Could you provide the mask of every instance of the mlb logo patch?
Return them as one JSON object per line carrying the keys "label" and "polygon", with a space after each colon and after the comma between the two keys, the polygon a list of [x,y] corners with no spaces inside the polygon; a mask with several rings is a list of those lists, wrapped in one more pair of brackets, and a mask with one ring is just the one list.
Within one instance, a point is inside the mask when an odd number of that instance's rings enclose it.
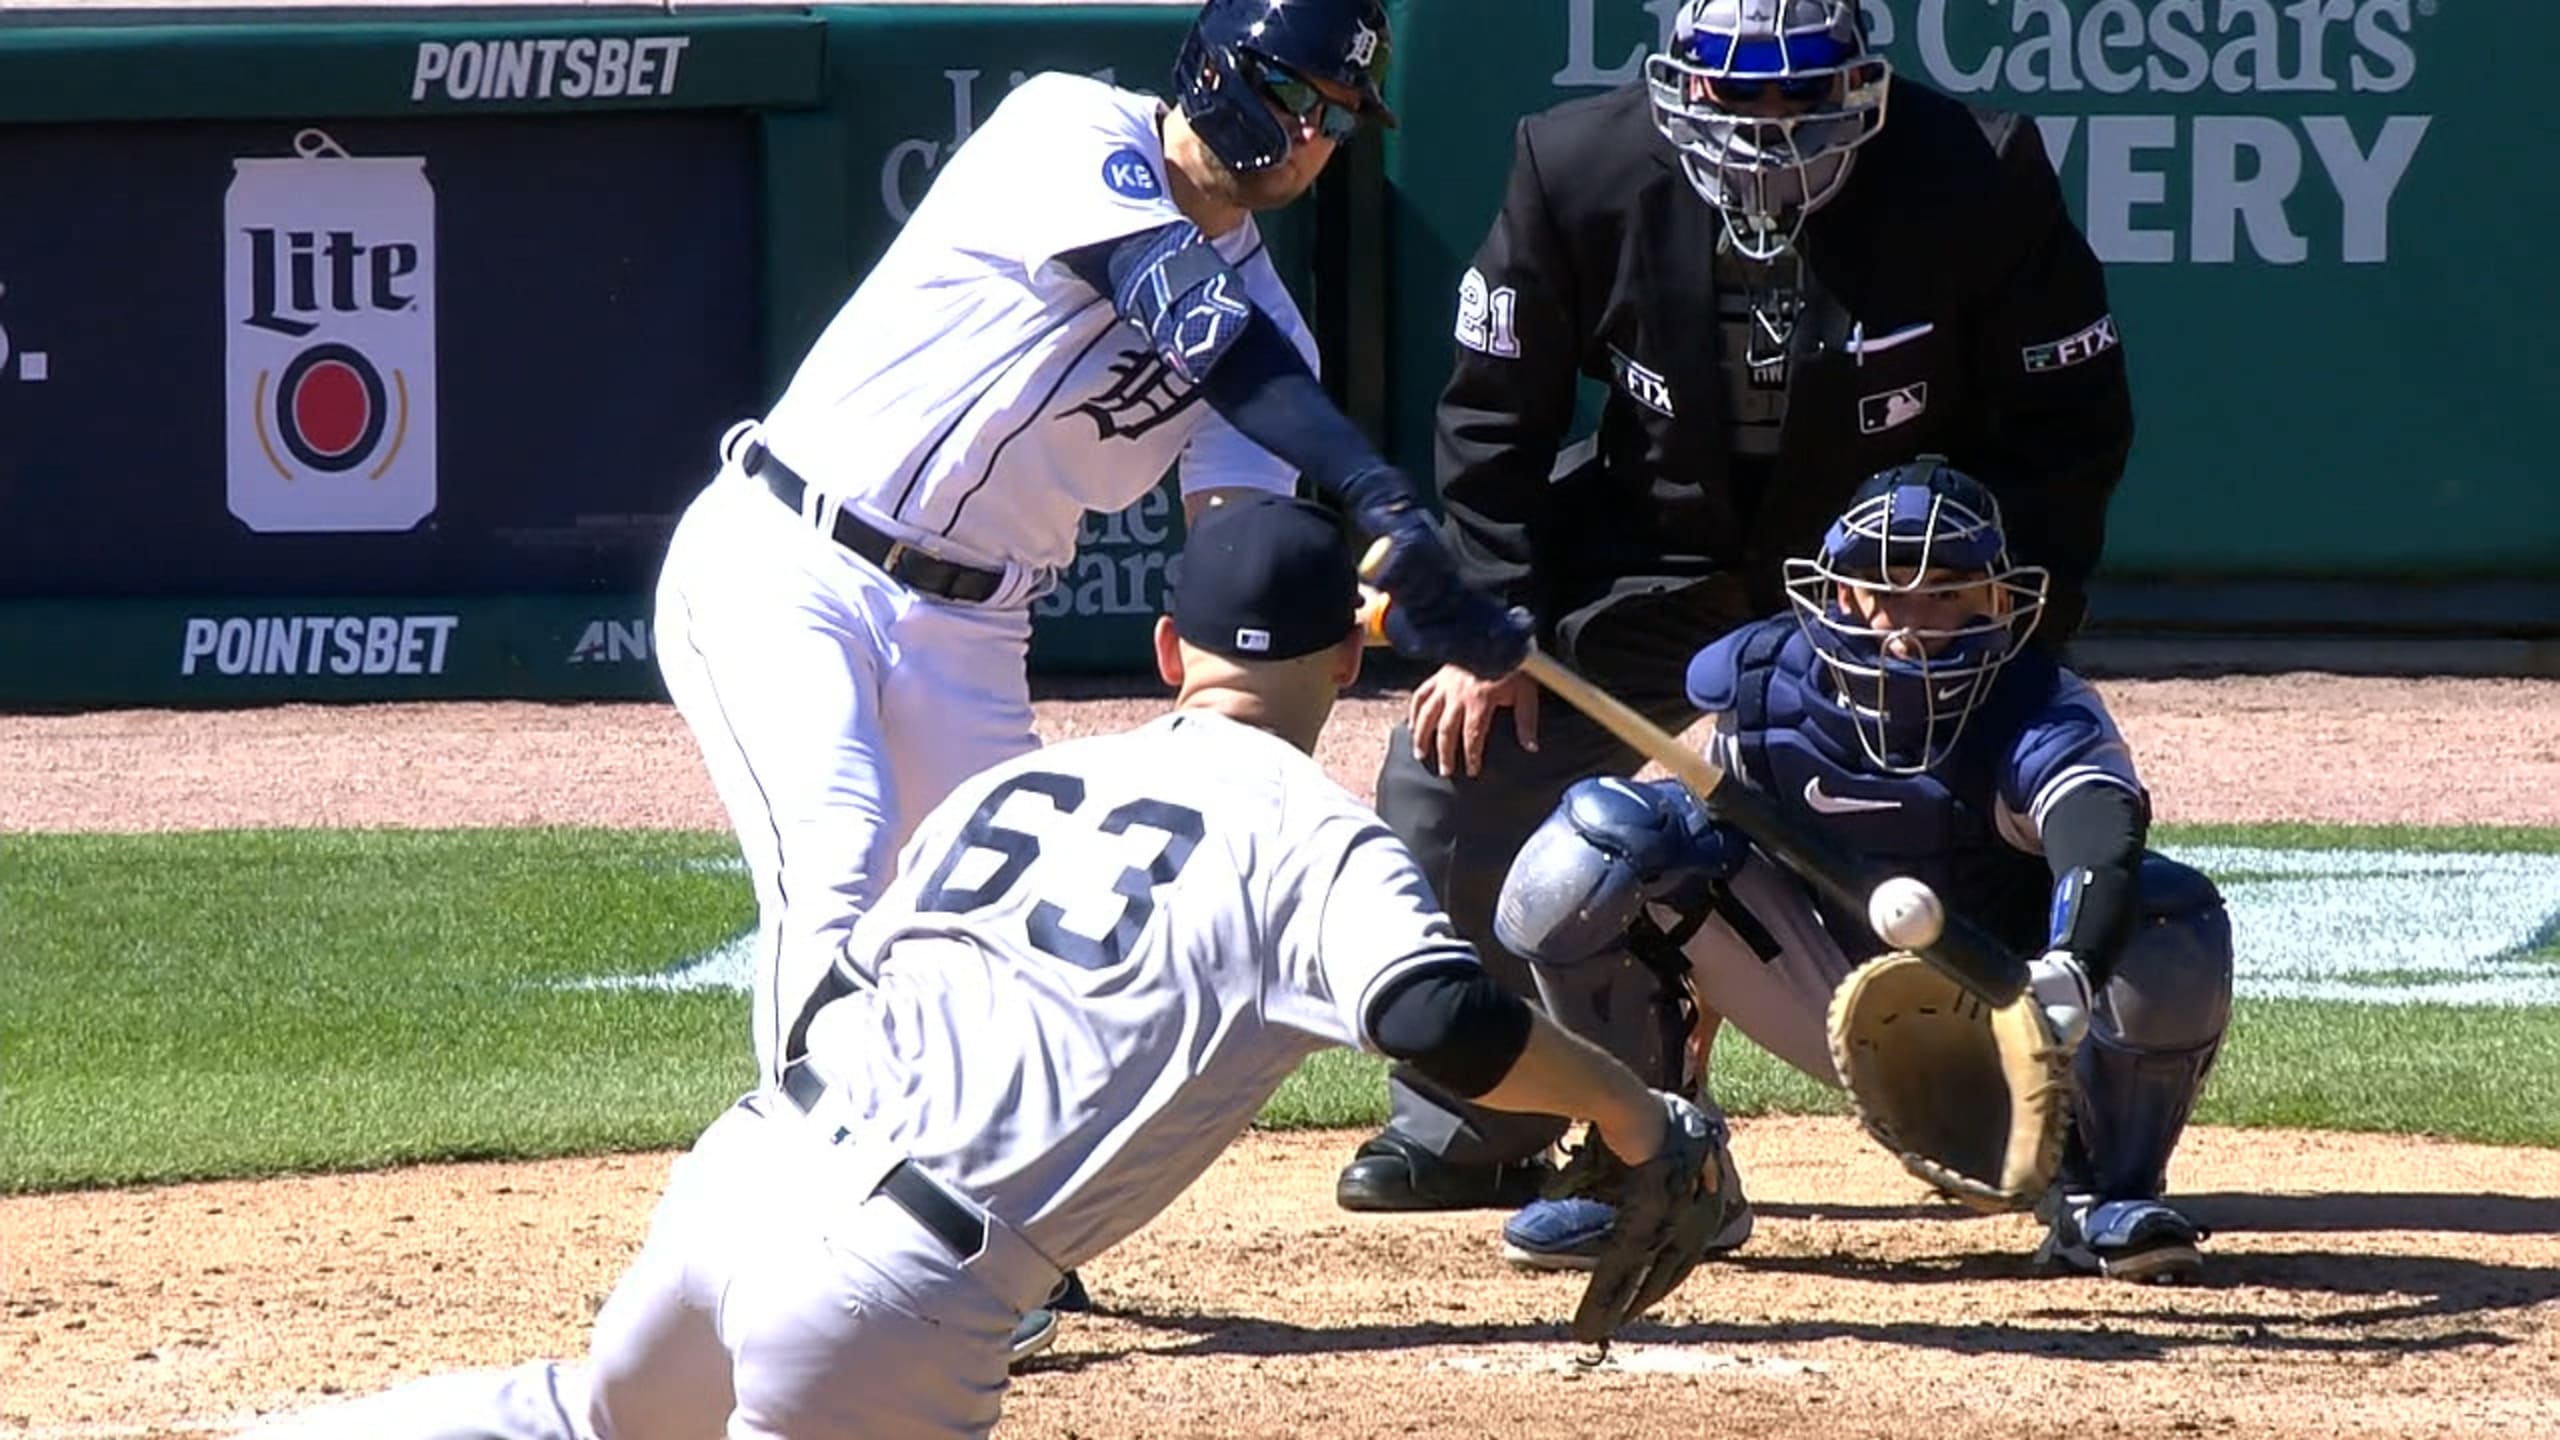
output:
{"label": "mlb logo patch", "polygon": [[1859,402],[1860,432],[1866,435],[1875,435],[1901,426],[1919,417],[1927,410],[1929,388],[1927,382],[1917,382],[1911,385],[1864,397]]}
{"label": "mlb logo patch", "polygon": [[1162,187],[1150,161],[1134,147],[1123,147],[1111,153],[1102,166],[1102,178],[1108,189],[1124,197],[1143,200],[1156,198],[1162,194]]}
{"label": "mlb logo patch", "polygon": [[1235,648],[1239,651],[1253,653],[1267,652],[1271,647],[1271,635],[1267,630],[1252,628],[1239,628],[1235,634]]}

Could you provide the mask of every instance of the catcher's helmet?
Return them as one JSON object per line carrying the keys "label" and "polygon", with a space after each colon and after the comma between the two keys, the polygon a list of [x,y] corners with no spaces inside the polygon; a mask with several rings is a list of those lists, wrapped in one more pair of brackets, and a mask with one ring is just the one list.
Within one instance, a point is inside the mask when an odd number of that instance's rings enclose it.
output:
{"label": "catcher's helmet", "polygon": [[[1881,472],[1864,483],[1811,558],[1786,562],[1786,588],[1797,617],[1872,763],[1888,773],[1919,774],[1946,759],[2001,669],[2014,657],[2041,619],[2050,578],[2044,569],[2012,563],[1996,500],[1980,482],[1932,454],[1913,462]],[[1942,598],[1978,602],[1926,623],[1884,618],[1881,611],[1919,609]]]}
{"label": "catcher's helmet", "polygon": [[1790,247],[1809,213],[1834,197],[1846,182],[1856,150],[1884,126],[1891,64],[1868,49],[1855,0],[1686,0],[1675,16],[1667,51],[1647,58],[1645,76],[1657,127],[1679,152],[1683,168],[1696,190],[1719,211],[1733,246],[1753,259],[1770,260]]}
{"label": "catcher's helmet", "polygon": [[[1176,62],[1173,91],[1192,128],[1220,159],[1239,174],[1259,171],[1280,163],[1290,153],[1295,135],[1272,108],[1301,116],[1320,109],[1323,132],[1335,140],[1347,139],[1363,117],[1392,128],[1396,122],[1380,91],[1390,62],[1389,24],[1382,0],[1207,0]],[[1307,82],[1311,79],[1338,84],[1359,96],[1356,112],[1323,99]]]}

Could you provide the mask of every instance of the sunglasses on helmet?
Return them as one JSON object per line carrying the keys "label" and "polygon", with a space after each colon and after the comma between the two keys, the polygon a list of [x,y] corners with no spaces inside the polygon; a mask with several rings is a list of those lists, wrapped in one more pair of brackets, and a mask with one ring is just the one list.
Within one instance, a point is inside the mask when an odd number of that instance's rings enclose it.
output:
{"label": "sunglasses on helmet", "polygon": [[1257,65],[1259,84],[1264,95],[1303,127],[1311,126],[1326,139],[1338,142],[1349,140],[1363,123],[1360,109],[1331,99],[1306,80],[1266,60]]}
{"label": "sunglasses on helmet", "polygon": [[1778,77],[1692,76],[1691,83],[1692,99],[1707,99],[1724,106],[1735,107],[1759,104],[1773,98],[1789,104],[1811,104],[1831,98],[1840,79],[1836,72],[1815,75]]}

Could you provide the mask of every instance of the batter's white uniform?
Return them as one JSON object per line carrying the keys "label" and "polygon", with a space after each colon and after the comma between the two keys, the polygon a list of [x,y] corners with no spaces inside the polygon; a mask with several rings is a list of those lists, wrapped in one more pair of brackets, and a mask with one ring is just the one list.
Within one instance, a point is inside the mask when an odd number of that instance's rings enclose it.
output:
{"label": "batter's white uniform", "polygon": [[[818,1015],[809,1064],[827,1083],[810,1110],[770,1087],[730,1110],[676,1166],[641,1255],[600,1314],[587,1366],[547,1364],[431,1380],[289,1423],[275,1434],[420,1440],[681,1440],[923,1436],[982,1434],[996,1422],[1011,1328],[1060,1275],[1145,1225],[1212,1163],[1305,1055],[1332,1044],[1371,1045],[1366,1012],[1384,984],[1421,966],[1473,965],[1400,842],[1305,755],[1267,732],[1189,711],[1122,734],[1073,740],[969,781],[923,823],[895,883],[855,931],[850,957],[864,984]],[[910,1160],[986,1229],[980,1253],[964,1258],[875,1185]]]}
{"label": "batter's white uniform", "polygon": [[[761,1074],[777,1074],[786,1037],[847,931],[884,883],[913,818],[978,769],[1035,747],[1025,673],[1031,605],[1071,559],[1083,513],[1119,511],[1144,496],[1178,460],[1183,493],[1231,487],[1288,492],[1294,470],[1241,436],[1157,358],[1144,336],[1055,256],[1183,219],[1170,196],[1154,97],[1056,73],[1028,80],[960,147],[898,237],[818,341],[762,427],[739,427],[723,446],[723,468],[676,527],[658,589],[655,644],[669,692],[699,740],[753,876],[761,916],[752,1031]],[[840,509],[932,556],[1004,574],[984,603],[947,602],[896,582],[830,538]],[[1316,365],[1315,345],[1250,220],[1214,243],[1243,276],[1251,297]],[[813,488],[797,515],[738,462],[757,439]]]}

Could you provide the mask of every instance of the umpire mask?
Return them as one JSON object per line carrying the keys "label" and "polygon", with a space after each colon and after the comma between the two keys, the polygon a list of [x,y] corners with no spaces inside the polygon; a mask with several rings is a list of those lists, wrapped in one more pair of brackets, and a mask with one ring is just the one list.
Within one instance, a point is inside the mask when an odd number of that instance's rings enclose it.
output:
{"label": "umpire mask", "polygon": [[1756,261],[1774,260],[1792,245],[1807,216],[1837,194],[1849,176],[1855,150],[1879,133],[1885,122],[1890,63],[1867,48],[1855,0],[1686,0],[1675,17],[1667,51],[1647,58],[1645,76],[1656,126],[1678,151],[1684,172],[1701,196],[1718,210],[1733,248]]}

